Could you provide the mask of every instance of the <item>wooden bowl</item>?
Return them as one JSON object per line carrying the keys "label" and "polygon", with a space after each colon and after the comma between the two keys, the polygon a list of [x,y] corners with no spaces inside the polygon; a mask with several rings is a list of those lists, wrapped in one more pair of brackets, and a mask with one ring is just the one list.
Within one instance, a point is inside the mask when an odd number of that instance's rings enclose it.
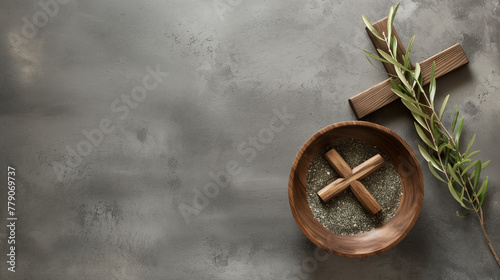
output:
{"label": "wooden bowl", "polygon": [[[424,190],[422,172],[416,156],[406,142],[394,132],[380,125],[361,121],[350,121],[331,125],[319,131],[310,138],[302,147],[294,160],[290,174],[288,186],[288,193],[291,210],[300,229],[312,242],[325,251],[347,257],[365,257],[375,255],[392,248],[404,238],[414,225],[419,215],[422,206]],[[323,227],[314,217],[307,201],[306,192],[306,177],[307,171],[314,157],[322,150],[332,144],[348,138],[353,138],[375,146],[383,153],[389,157],[401,180],[403,193],[395,216],[385,224],[371,231],[353,235],[337,235]]]}

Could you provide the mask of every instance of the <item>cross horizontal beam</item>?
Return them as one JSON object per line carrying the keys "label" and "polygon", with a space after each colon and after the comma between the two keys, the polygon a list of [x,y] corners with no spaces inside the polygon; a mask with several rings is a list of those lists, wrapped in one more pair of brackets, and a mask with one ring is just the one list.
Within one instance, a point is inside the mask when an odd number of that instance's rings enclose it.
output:
{"label": "cross horizontal beam", "polygon": [[[349,99],[349,102],[357,118],[360,119],[400,98],[391,91],[390,79],[388,79],[368,89]],[[463,49],[459,43],[425,60],[420,63],[424,85],[428,84],[430,80],[430,75],[432,64],[435,60],[436,66],[435,78],[438,78],[468,63],[468,59]],[[388,51],[386,43],[373,36],[372,32],[367,31],[376,49],[381,49],[387,52]],[[381,34],[387,29],[387,18],[386,17],[373,25]],[[406,52],[398,37],[394,27],[392,32],[398,40],[398,54],[405,54]],[[383,64],[389,74],[395,75],[394,67],[390,64]]]}

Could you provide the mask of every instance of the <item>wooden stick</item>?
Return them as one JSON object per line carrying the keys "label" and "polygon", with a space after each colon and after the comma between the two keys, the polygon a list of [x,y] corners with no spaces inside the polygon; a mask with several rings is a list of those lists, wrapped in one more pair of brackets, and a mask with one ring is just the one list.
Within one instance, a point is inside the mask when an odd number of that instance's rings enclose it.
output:
{"label": "wooden stick", "polygon": [[[373,87],[349,99],[349,102],[358,120],[400,98],[391,91],[390,78]],[[432,66],[432,62],[436,60],[436,70],[435,77],[438,78],[468,63],[467,57],[460,44],[457,44],[421,62],[422,76],[424,85],[428,84],[430,80],[430,70]]]}
{"label": "wooden stick", "polygon": [[436,65],[435,78],[438,78],[468,63],[468,59],[461,45],[457,43],[453,46],[425,60],[420,63],[423,80],[423,84],[425,85],[429,84],[430,80],[430,74],[433,62],[435,61]]}
{"label": "wooden stick", "polygon": [[391,91],[392,86],[389,79],[388,79],[368,89],[349,99],[349,103],[357,119],[360,119],[389,104],[398,99],[399,97]]}
{"label": "wooden stick", "polygon": [[375,199],[366,188],[362,183],[356,180],[356,181],[352,182],[350,186],[350,189],[354,194],[366,210],[372,215],[374,215],[381,211],[381,207]]}
{"label": "wooden stick", "polygon": [[318,194],[322,200],[326,203],[334,197],[346,189],[353,181],[360,180],[367,176],[374,171],[378,169],[384,165],[384,161],[382,157],[377,154],[353,169],[351,175],[345,178],[340,178],[329,184],[319,191],[318,190]]}
{"label": "wooden stick", "polygon": [[[381,211],[381,207],[370,193],[362,183],[356,180],[350,184],[350,189],[354,194],[366,210],[372,215],[374,215],[380,211]],[[332,149],[325,154],[326,160],[339,175],[345,178],[352,174],[352,170],[339,153],[334,149]]]}

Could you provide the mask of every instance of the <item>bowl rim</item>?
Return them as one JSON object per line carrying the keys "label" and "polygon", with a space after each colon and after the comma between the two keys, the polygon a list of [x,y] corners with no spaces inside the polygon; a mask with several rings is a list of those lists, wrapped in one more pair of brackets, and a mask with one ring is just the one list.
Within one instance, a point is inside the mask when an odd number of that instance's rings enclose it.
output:
{"label": "bowl rim", "polygon": [[[364,121],[346,121],[330,125],[319,130],[304,143],[296,155],[290,172],[288,186],[288,194],[290,207],[295,220],[304,235],[317,246],[326,251],[338,255],[348,257],[366,257],[375,255],[386,251],[397,245],[400,241],[404,239],[415,224],[420,214],[423,202],[424,190],[424,185],[423,176],[420,164],[415,154],[406,141],[393,131],[388,128],[378,124]],[[364,128],[375,129],[385,133],[399,142],[409,154],[410,159],[414,162],[415,171],[419,181],[415,184],[418,188],[417,191],[422,194],[416,197],[416,206],[413,210],[410,221],[404,230],[383,248],[374,248],[359,252],[345,251],[328,247],[325,243],[317,240],[313,233],[305,224],[301,219],[298,210],[295,206],[293,189],[296,171],[299,162],[307,148],[317,139],[327,132],[336,129],[351,126],[355,126],[359,128]],[[395,216],[385,224],[371,231],[353,235],[338,235],[325,229],[333,237],[345,239],[362,237],[362,240],[369,241],[370,234],[377,231],[380,232],[382,227],[388,223],[399,214],[399,205]],[[403,191],[402,200],[404,193],[404,186]],[[398,175],[401,175],[398,170]]]}

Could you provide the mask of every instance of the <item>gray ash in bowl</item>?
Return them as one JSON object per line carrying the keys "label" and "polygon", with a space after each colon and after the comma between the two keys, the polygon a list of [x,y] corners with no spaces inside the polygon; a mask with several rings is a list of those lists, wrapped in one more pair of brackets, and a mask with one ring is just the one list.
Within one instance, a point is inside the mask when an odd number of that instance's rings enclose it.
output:
{"label": "gray ash in bowl", "polygon": [[[351,139],[347,139],[336,143],[324,149],[315,156],[307,172],[306,182],[307,186],[306,190],[308,203],[312,211],[314,218],[326,228],[336,234],[343,235],[353,235],[373,230],[387,222],[394,216],[398,207],[402,193],[402,185],[398,174],[388,157],[375,147],[362,141]],[[339,177],[323,156],[332,148],[336,149],[343,158],[352,169],[378,153],[383,157],[385,165],[360,181],[372,195],[379,204],[382,210],[374,216],[370,215],[363,207],[352,192],[348,189],[337,196],[327,203],[323,202],[317,194],[318,191]]]}

